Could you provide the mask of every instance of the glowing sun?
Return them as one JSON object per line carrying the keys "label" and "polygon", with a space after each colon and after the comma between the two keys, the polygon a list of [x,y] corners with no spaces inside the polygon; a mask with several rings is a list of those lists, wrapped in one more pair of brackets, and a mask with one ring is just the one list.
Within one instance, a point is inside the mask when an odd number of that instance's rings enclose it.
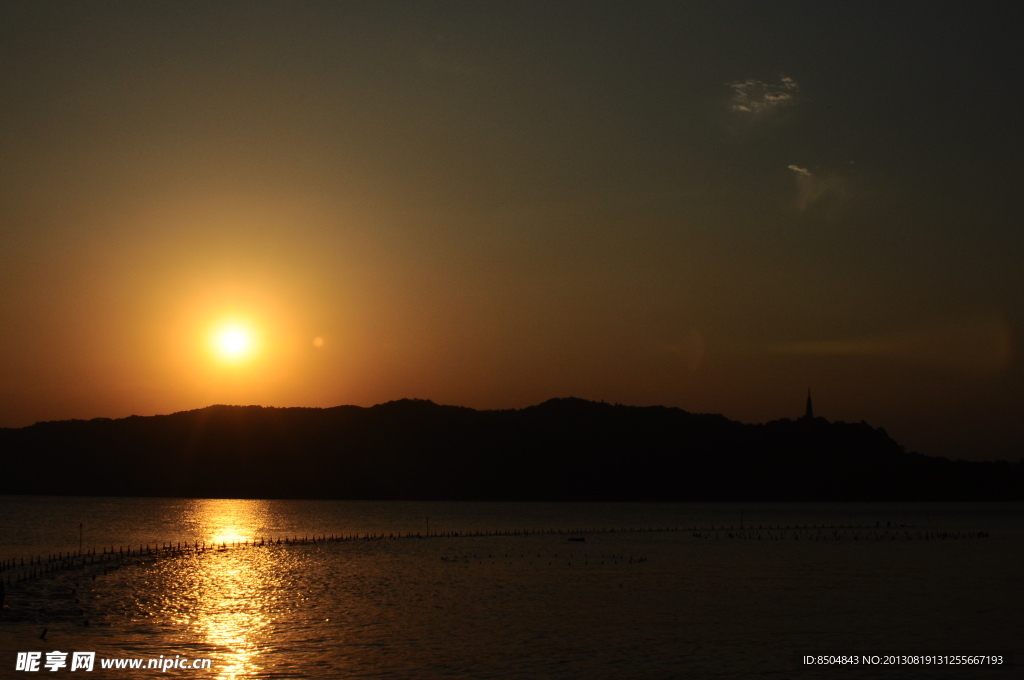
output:
{"label": "glowing sun", "polygon": [[237,323],[232,323],[221,326],[214,331],[212,341],[214,352],[221,360],[234,363],[243,361],[254,355],[256,342],[253,331],[245,325]]}

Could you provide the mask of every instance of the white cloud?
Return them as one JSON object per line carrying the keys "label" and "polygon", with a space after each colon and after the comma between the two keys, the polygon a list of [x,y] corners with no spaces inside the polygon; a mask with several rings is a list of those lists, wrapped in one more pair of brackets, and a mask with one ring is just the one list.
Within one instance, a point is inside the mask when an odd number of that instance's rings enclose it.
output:
{"label": "white cloud", "polygon": [[753,116],[760,116],[792,104],[799,89],[799,85],[790,77],[781,75],[779,81],[775,83],[768,83],[755,79],[748,79],[727,84],[733,91],[731,102],[731,110],[744,114],[749,114]]}

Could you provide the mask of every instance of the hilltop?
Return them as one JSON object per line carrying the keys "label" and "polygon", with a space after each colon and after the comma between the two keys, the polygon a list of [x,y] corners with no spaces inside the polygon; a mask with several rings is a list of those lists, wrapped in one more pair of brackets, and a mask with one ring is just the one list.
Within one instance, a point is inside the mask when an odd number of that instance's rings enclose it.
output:
{"label": "hilltop", "polygon": [[57,495],[440,500],[692,501],[781,500],[1024,500],[1021,463],[954,461],[907,452],[882,429],[812,417],[748,425],[717,415],[691,413],[677,408],[625,406],[560,398],[522,409],[483,411],[406,399],[369,407],[289,408],[219,405],[161,416],[43,422],[20,429],[0,429],[0,493]]}

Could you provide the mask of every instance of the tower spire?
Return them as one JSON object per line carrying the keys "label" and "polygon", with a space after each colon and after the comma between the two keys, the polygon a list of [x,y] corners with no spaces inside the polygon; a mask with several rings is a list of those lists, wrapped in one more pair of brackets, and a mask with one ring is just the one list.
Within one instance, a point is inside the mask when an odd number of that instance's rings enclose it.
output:
{"label": "tower spire", "polygon": [[806,419],[810,420],[814,418],[812,401],[810,388],[808,390],[805,417]]}

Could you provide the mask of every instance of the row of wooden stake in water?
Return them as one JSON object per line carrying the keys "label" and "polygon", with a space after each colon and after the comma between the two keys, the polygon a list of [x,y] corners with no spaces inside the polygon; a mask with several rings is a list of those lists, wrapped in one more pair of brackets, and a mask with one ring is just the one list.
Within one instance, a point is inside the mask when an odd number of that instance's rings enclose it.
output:
{"label": "row of wooden stake in water", "polygon": [[[310,535],[215,543],[199,542],[167,542],[156,544],[141,544],[136,548],[132,546],[115,546],[57,553],[44,556],[12,558],[0,561],[0,583],[6,580],[7,586],[19,581],[36,579],[46,574],[99,564],[120,563],[127,560],[146,557],[271,546],[312,544],[344,541],[425,538],[494,537],[545,535],[568,535],[570,541],[583,541],[587,535],[650,532],[689,532],[695,538],[706,540],[713,538],[746,539],[759,538],[763,531],[767,536],[780,537],[788,533],[794,537],[804,534],[816,537],[825,535],[821,532],[846,532],[855,537],[860,532],[871,531],[895,538],[899,529],[908,539],[912,537],[908,525],[888,523],[871,525],[828,525],[822,524],[745,526],[725,525],[701,527],[664,526],[530,530],[454,531],[446,532],[366,533]],[[917,538],[987,538],[988,534],[982,531],[974,532],[916,531]]]}

